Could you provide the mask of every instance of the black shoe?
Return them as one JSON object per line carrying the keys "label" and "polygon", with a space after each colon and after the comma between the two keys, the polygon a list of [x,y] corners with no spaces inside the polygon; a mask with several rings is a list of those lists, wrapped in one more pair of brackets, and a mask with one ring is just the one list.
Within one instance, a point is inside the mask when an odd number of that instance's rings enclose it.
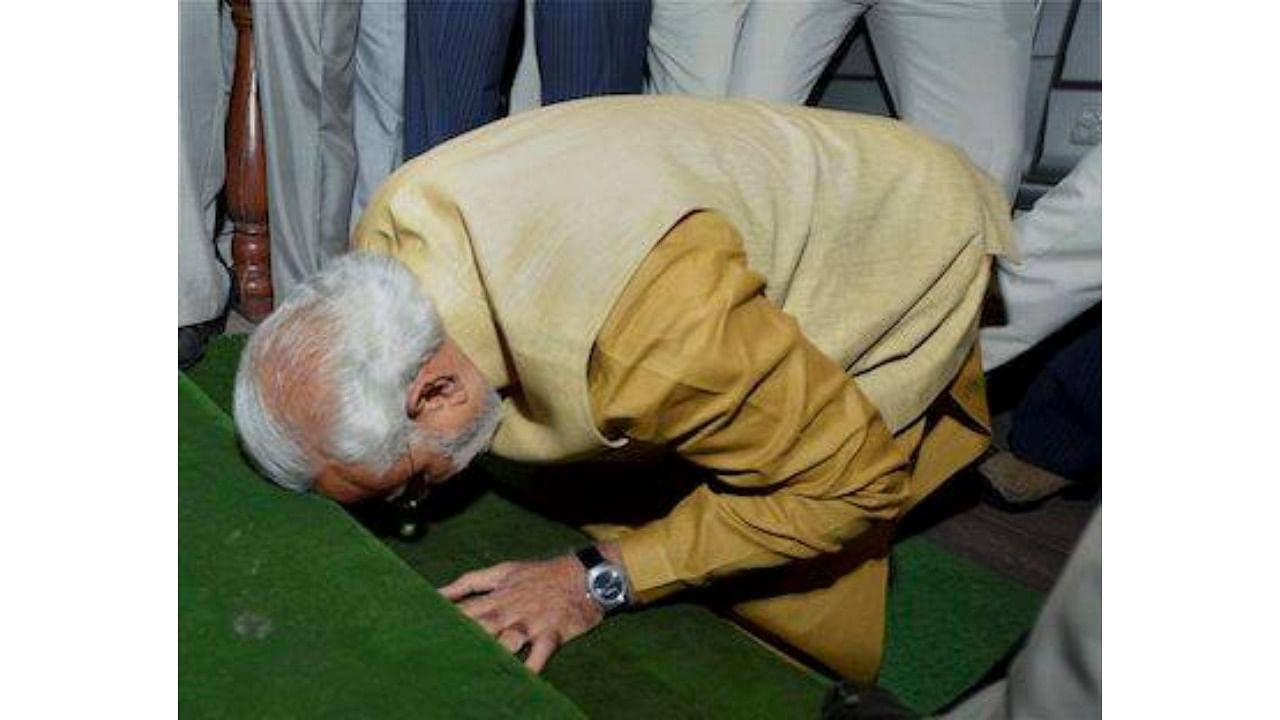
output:
{"label": "black shoe", "polygon": [[190,369],[202,359],[208,341],[213,337],[221,333],[225,325],[225,320],[222,316],[205,322],[179,327],[179,370],[185,370]]}
{"label": "black shoe", "polygon": [[845,681],[832,688],[825,699],[822,710],[822,720],[917,720],[919,716],[909,709],[888,691],[874,686],[861,686]]}

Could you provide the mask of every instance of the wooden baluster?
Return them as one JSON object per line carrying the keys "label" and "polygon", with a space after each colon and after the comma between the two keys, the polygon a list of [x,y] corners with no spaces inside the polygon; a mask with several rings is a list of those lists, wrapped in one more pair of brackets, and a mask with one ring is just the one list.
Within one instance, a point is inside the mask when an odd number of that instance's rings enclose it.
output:
{"label": "wooden baluster", "polygon": [[237,310],[251,322],[259,322],[271,312],[273,305],[267,196],[266,161],[262,123],[259,107],[253,46],[252,11],[250,0],[228,0],[236,33],[235,66],[226,133],[226,185],[227,215],[233,226],[232,250],[233,270],[238,284]]}

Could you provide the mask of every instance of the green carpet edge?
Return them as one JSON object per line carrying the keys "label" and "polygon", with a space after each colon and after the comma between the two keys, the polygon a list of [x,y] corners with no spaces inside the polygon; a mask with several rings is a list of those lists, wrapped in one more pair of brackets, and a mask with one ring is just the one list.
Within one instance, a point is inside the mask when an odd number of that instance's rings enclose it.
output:
{"label": "green carpet edge", "polygon": [[[360,543],[356,549],[369,553],[385,571],[396,573],[398,581],[417,588],[420,592],[440,597],[437,589],[389,547],[361,526],[336,503],[313,495],[305,496],[315,502],[315,510],[338,523]],[[545,679],[528,671],[523,664],[499,646],[484,630],[458,612],[457,629],[472,638],[476,644],[491,646],[493,659],[502,663],[512,672],[523,674],[525,681],[541,687],[540,692],[555,696],[563,706],[564,713],[557,713],[556,717],[587,717],[576,702]],[[235,436],[234,420],[196,381],[179,371],[179,404],[183,401],[182,395],[219,430]],[[268,483],[242,458],[242,472],[254,475],[259,482]],[[452,608],[452,603],[443,602]]]}

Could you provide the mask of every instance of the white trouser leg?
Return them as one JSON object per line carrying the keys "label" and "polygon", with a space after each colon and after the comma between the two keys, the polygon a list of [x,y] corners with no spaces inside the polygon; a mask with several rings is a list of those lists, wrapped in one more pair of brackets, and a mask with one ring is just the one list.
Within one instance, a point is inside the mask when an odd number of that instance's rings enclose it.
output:
{"label": "white trouser leg", "polygon": [[540,71],[537,58],[534,28],[534,4],[537,0],[524,0],[524,30],[521,54],[511,88],[509,114],[515,114],[541,107],[541,84]]}
{"label": "white trouser leg", "polygon": [[354,133],[357,167],[349,227],[354,227],[373,193],[391,172],[401,164],[403,137],[403,97],[405,53],[405,0],[379,0],[364,3],[361,8],[355,56],[355,83],[353,95]]}
{"label": "white trouser leg", "polygon": [[280,300],[287,296],[292,287],[323,267],[326,260],[347,251],[356,167],[352,104],[355,48],[361,6],[356,1],[327,0],[323,2],[258,0],[253,3],[255,48],[266,153],[272,275],[275,297]]}
{"label": "white trouser leg", "polygon": [[995,177],[1012,201],[1020,184],[1025,133],[1026,102],[1035,24],[1035,6],[1032,0],[970,0],[963,2],[938,2],[934,0],[879,0],[868,13],[868,25],[880,65],[901,119],[963,149],[974,163]]}
{"label": "white trouser leg", "polygon": [[721,98],[728,95],[735,50],[748,7],[748,0],[653,0],[649,38],[648,61],[650,76],[648,92],[659,94],[690,94]]}
{"label": "white trouser leg", "polygon": [[754,0],[747,9],[734,58],[729,89],[729,95],[798,105],[805,102],[828,62],[861,13],[866,9],[867,3],[854,0]]}
{"label": "white trouser leg", "polygon": [[980,340],[985,370],[992,370],[1024,352],[1100,301],[1102,288],[1101,209],[1101,148],[1100,144],[1082,158],[1070,174],[1036,203],[1032,210],[1016,219],[1014,224],[1021,261],[999,260],[997,278],[1009,321],[1005,325],[983,328]]}
{"label": "white trouser leg", "polygon": [[178,301],[179,327],[217,318],[226,303],[230,283],[229,275],[216,258],[213,238],[217,197],[225,178],[224,138],[229,86],[223,67],[222,50],[222,23],[217,0],[180,2],[180,159],[178,250]]}

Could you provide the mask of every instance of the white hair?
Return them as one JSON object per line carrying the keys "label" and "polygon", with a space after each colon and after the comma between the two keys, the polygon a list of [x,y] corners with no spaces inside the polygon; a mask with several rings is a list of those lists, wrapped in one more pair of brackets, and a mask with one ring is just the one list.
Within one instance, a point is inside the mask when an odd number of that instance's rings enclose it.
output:
{"label": "white hair", "polygon": [[[308,491],[323,459],[364,466],[381,475],[406,451],[414,426],[405,409],[407,389],[424,362],[438,350],[444,338],[443,326],[432,302],[409,271],[390,256],[359,251],[341,256],[297,287],[253,333],[241,358],[235,383],[234,416],[243,445],[255,463],[273,482],[294,490]],[[318,407],[279,408],[299,387],[320,387]],[[298,416],[323,426],[323,437],[303,437]],[[264,389],[273,400],[271,408],[264,399]]]}

